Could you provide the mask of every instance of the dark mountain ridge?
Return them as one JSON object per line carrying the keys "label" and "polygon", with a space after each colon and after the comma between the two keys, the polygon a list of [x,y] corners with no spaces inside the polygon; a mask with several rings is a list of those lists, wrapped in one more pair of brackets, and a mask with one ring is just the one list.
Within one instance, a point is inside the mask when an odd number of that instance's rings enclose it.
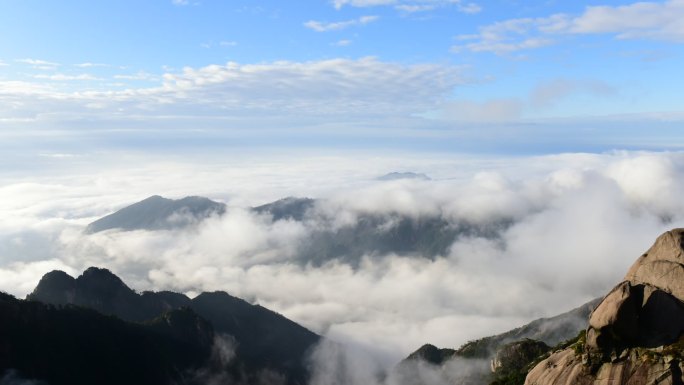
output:
{"label": "dark mountain ridge", "polygon": [[11,371],[22,378],[44,381],[52,385],[109,384],[200,384],[193,380],[193,373],[204,365],[210,357],[214,332],[210,324],[188,309],[171,310],[145,323],[129,323],[112,316],[107,316],[88,308],[70,305],[54,306],[32,301],[24,301],[5,294],[0,294],[0,376]]}
{"label": "dark mountain ridge", "polygon": [[[223,292],[203,293],[192,299],[182,294],[170,292],[144,292],[139,295],[109,270],[91,267],[75,278],[61,271],[46,273],[33,292],[23,301],[4,294],[0,296],[0,376],[13,370],[22,377],[45,380],[54,385],[95,383],[114,384],[204,384],[219,379],[224,383],[304,385],[309,379],[311,349],[320,341],[320,337],[280,315],[258,305],[253,305]],[[397,366],[399,384],[419,385],[420,361],[438,368],[455,359],[467,359],[469,368],[462,377],[444,377],[457,384],[489,384],[491,379],[489,360],[499,363],[499,371],[518,379],[523,372],[520,366],[545,349],[546,344],[524,338],[531,337],[553,342],[562,339],[576,331],[577,320],[587,316],[594,302],[556,317],[541,319],[505,333],[470,342],[457,349],[440,349],[428,344],[422,347]],[[119,374],[109,374],[110,381],[99,381],[98,375],[115,371]],[[230,349],[227,359],[218,353],[225,345]],[[88,371],[80,374],[80,365],[88,364]]]}
{"label": "dark mountain ridge", "polygon": [[[182,294],[167,292],[145,292],[139,295],[108,270],[91,267],[76,279],[61,271],[53,271],[43,277],[34,291],[27,296],[27,300],[62,306],[77,306],[92,309],[104,315],[114,316],[129,323],[147,323],[160,317],[165,320],[171,312],[187,309],[210,325],[216,334],[230,336],[234,343],[235,358],[228,369],[239,375],[245,374],[248,378],[264,371],[282,375],[284,384],[304,384],[309,375],[306,365],[307,352],[320,340],[319,336],[283,316],[258,305],[253,305],[223,292],[203,293],[192,299]],[[182,339],[183,333],[175,338]]]}

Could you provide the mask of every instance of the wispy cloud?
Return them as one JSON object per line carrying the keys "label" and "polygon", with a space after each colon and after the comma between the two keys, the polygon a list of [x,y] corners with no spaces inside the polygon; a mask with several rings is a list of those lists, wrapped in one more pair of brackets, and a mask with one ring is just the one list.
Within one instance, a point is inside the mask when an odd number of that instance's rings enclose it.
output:
{"label": "wispy cloud", "polygon": [[35,69],[46,70],[53,70],[60,65],[59,63],[42,60],[36,59],[27,58],[23,59],[19,59],[15,62],[31,65],[30,66]]}
{"label": "wispy cloud", "polygon": [[336,9],[340,9],[346,5],[356,7],[368,7],[384,5],[390,5],[395,4],[398,0],[333,0],[332,3]]}
{"label": "wispy cloud", "polygon": [[215,42],[211,41],[209,42],[202,43],[201,42],[200,47],[207,49],[209,49],[213,48],[217,46],[222,47],[234,47],[238,45],[239,44],[235,41],[220,41],[217,45]]}
{"label": "wispy cloud", "polygon": [[0,66],[8,66],[10,65],[2,60],[0,60]]}
{"label": "wispy cloud", "polygon": [[322,32],[335,31],[345,29],[353,26],[364,25],[378,20],[379,16],[362,16],[357,19],[350,20],[337,22],[324,22],[311,20],[304,23],[304,26],[308,28],[318,32]]}
{"label": "wispy cloud", "polygon": [[143,71],[140,71],[134,74],[122,74],[114,75],[114,79],[127,80],[135,80],[156,81],[160,79],[160,77],[159,76],[148,73]]}
{"label": "wispy cloud", "polygon": [[[128,121],[167,119],[174,117],[202,119],[209,125],[219,124],[222,119],[243,119],[251,121],[250,125],[270,119],[281,119],[282,124],[307,117],[310,122],[328,120],[332,116],[344,116],[346,120],[381,116],[388,114],[396,119],[427,110],[465,81],[460,67],[428,64],[405,65],[383,61],[373,58],[363,58],[358,60],[337,59],[303,62],[280,61],[269,63],[243,65],[235,62],[198,68],[189,67],[160,75],[142,72],[114,75],[115,79],[132,81],[141,80],[153,82],[145,86],[131,84],[124,90],[103,89],[99,91],[88,81],[70,83],[68,87],[50,82],[0,82],[0,114],[7,118],[38,117],[56,122],[77,121],[84,119]],[[42,74],[40,79],[55,80],[88,80],[87,76],[62,74]],[[31,99],[40,95],[40,102]],[[89,106],[97,106],[97,113]]]}
{"label": "wispy cloud", "polygon": [[527,114],[534,114],[542,110],[548,111],[563,100],[574,96],[613,97],[620,93],[617,88],[603,81],[592,79],[579,79],[557,78],[541,82],[532,89],[527,96],[516,98],[497,98],[481,101],[476,101],[461,99],[451,100],[442,104],[435,117],[442,119],[459,122],[488,123],[520,122]]}
{"label": "wispy cloud", "polygon": [[352,41],[348,39],[343,39],[338,41],[334,43],[333,44],[333,45],[341,47],[348,46],[352,44]]}
{"label": "wispy cloud", "polygon": [[436,9],[450,6],[454,6],[460,12],[471,14],[479,13],[483,8],[477,4],[470,2],[464,2],[461,0],[334,0],[333,5],[338,10],[345,6],[359,7],[391,6],[399,11],[408,13],[423,12],[431,11]]}
{"label": "wispy cloud", "polygon": [[37,79],[57,81],[84,81],[103,80],[90,74],[80,74],[72,75],[59,73],[50,75],[42,74],[32,76]]}
{"label": "wispy cloud", "polygon": [[618,39],[649,39],[679,42],[684,42],[684,1],[680,0],[670,0],[663,2],[640,2],[622,6],[596,6],[588,7],[582,15],[571,20],[567,27],[567,31],[574,33],[584,33],[588,34],[601,33],[615,34]]}
{"label": "wispy cloud", "polygon": [[82,63],[79,63],[74,65],[75,67],[82,68],[104,67],[109,67],[109,65],[107,64],[99,63],[86,62]]}
{"label": "wispy cloud", "polygon": [[552,45],[563,35],[593,34],[609,34],[618,39],[643,39],[669,41],[679,43],[684,42],[684,24],[680,22],[684,17],[684,2],[680,0],[670,0],[663,2],[642,2],[621,6],[599,6],[587,7],[582,14],[575,16],[567,14],[555,14],[547,17],[510,19],[481,27],[477,34],[457,36],[457,40],[472,42],[457,44],[452,47],[453,52],[468,50],[474,52],[491,52],[500,55]]}
{"label": "wispy cloud", "polygon": [[512,19],[499,22],[486,26],[481,27],[478,34],[464,35],[457,36],[456,39],[460,41],[471,41],[452,46],[452,52],[459,52],[463,50],[467,50],[475,52],[492,52],[501,55],[528,49],[539,48],[553,44],[553,39],[547,36],[543,31],[553,31],[560,23],[564,22],[565,17],[561,15],[557,15],[547,18],[530,18]]}
{"label": "wispy cloud", "polygon": [[560,100],[574,94],[583,93],[600,96],[613,96],[618,93],[616,88],[604,82],[596,80],[581,80],[555,79],[542,83],[533,89],[530,95],[530,105],[534,108],[543,108],[551,106]]}

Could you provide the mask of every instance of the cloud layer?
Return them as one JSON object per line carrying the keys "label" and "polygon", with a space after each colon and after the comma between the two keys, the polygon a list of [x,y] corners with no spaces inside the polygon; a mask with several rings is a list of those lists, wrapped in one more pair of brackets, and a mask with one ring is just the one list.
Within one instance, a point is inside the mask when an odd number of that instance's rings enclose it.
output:
{"label": "cloud layer", "polygon": [[[33,128],[78,127],[78,123],[98,122],[100,127],[134,128],[136,121],[145,121],[147,125],[179,126],[187,129],[187,119],[202,122],[214,122],[208,127],[232,128],[237,121],[252,126],[257,122],[265,129],[263,121],[297,117],[298,125],[310,124],[311,119],[320,124],[322,118],[343,117],[348,121],[360,118],[367,120],[380,117],[393,116],[406,118],[429,109],[449,94],[454,87],[464,82],[461,67],[434,64],[401,65],[368,57],[356,60],[336,59],[302,62],[279,61],[268,63],[242,65],[234,62],[197,68],[186,67],[181,71],[164,73],[158,86],[132,88],[121,90],[111,89],[99,91],[91,83],[80,90],[77,84],[61,84],[0,80],[0,111],[5,122],[15,123],[25,121],[34,122]],[[40,80],[67,81],[94,80],[90,74],[38,74]],[[372,17],[358,19],[361,24],[373,21]],[[37,65],[46,65],[43,61],[30,60]],[[328,29],[334,27],[320,24],[319,28]],[[139,74],[135,77],[143,78],[144,74]],[[173,124],[180,120],[184,124]]]}
{"label": "cloud layer", "polygon": [[[110,268],[136,289],[168,289],[194,293],[205,290],[223,290],[273,309],[331,338],[368,349],[388,364],[427,342],[453,348],[468,340],[512,328],[536,317],[557,314],[606,292],[660,232],[683,223],[684,155],[677,153],[616,153],[603,155],[566,155],[502,159],[468,158],[434,159],[377,157],[351,162],[343,158],[309,158],[301,161],[265,160],[221,165],[198,174],[195,167],[169,164],[153,165],[120,173],[113,167],[85,179],[47,175],[33,183],[11,183],[0,189],[5,214],[0,222],[1,289],[23,297],[49,269],[62,269],[74,275],[91,264]],[[506,221],[511,225],[497,228],[495,237],[464,236],[456,240],[447,253],[433,260],[409,255],[366,255],[357,267],[336,259],[320,266],[298,263],[298,248],[312,232],[326,226],[350,226],[367,213],[378,215],[397,214],[415,217],[441,216],[451,221],[464,220],[484,224]],[[229,202],[228,213],[186,230],[83,233],[85,223],[155,192],[173,197],[198,194]],[[287,195],[311,196],[323,199],[305,221],[273,220],[244,209]],[[373,179],[399,166],[432,175],[432,181],[405,180],[382,182]],[[359,171],[359,164],[375,164]]]}

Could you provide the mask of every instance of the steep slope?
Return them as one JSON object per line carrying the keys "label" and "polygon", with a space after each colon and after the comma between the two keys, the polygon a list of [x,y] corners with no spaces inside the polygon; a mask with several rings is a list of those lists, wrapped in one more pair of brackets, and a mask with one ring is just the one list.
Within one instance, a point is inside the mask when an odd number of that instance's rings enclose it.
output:
{"label": "steep slope", "polygon": [[155,195],[114,212],[89,224],[86,229],[86,233],[95,233],[111,229],[130,230],[159,230],[183,227],[197,222],[212,215],[220,215],[224,213],[226,208],[223,203],[215,202],[207,198],[193,196],[175,200],[165,198]]}
{"label": "steep slope", "polygon": [[662,234],[650,249],[639,258],[630,269],[622,282],[607,294],[590,317],[585,339],[566,349],[557,351],[529,372],[525,385],[584,384],[636,385],[651,384],[684,384],[682,373],[684,365],[684,282],[684,229],[675,229]]}
{"label": "steep slope", "polygon": [[596,299],[572,310],[554,317],[538,319],[518,328],[496,335],[468,342],[458,349],[438,348],[429,344],[424,345],[398,364],[393,373],[399,384],[421,385],[433,383],[433,381],[419,374],[429,367],[428,372],[443,378],[447,383],[457,385],[499,385],[522,384],[527,373],[528,366],[540,356],[550,349],[548,345],[554,345],[573,338],[585,327],[587,318],[600,299]]}
{"label": "steep slope", "polygon": [[44,381],[52,385],[129,384],[195,384],[193,372],[202,368],[210,358],[214,336],[211,326],[188,309],[171,311],[146,324],[132,324],[113,317],[103,315],[90,309],[71,306],[57,307],[36,302],[18,300],[8,295],[0,293],[0,376],[11,371],[22,378]]}
{"label": "steep slope", "polygon": [[235,346],[235,357],[233,368],[235,372],[255,373],[265,371],[281,374],[286,378],[285,383],[304,384],[308,374],[305,363],[306,352],[319,341],[320,337],[303,327],[276,313],[257,305],[252,305],[240,299],[223,292],[203,293],[193,299],[180,294],[168,292],[146,292],[141,295],[126,286],[118,277],[107,270],[91,267],[75,279],[62,272],[50,272],[43,277],[36,288],[27,298],[31,300],[57,305],[64,304],[73,304],[93,309],[103,314],[112,315],[131,322],[142,322],[159,316],[166,311],[183,307],[191,309],[201,317],[210,322],[217,334],[230,336]]}
{"label": "steep slope", "polygon": [[493,359],[501,347],[511,343],[527,339],[542,342],[551,347],[561,342],[574,338],[586,325],[586,319],[601,300],[597,298],[565,313],[552,317],[538,319],[520,327],[497,335],[491,336],[468,342],[457,349],[439,349],[428,343],[408,356],[407,360],[419,359],[433,364],[440,365],[454,357],[486,359]]}

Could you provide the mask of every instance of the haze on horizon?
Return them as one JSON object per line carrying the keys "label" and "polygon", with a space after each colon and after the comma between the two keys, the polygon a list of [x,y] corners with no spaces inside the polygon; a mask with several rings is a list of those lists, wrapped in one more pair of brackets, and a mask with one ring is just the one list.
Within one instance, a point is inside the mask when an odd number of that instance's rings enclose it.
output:
{"label": "haze on horizon", "polygon": [[[23,297],[45,272],[57,268],[76,274],[92,264],[110,268],[137,290],[224,290],[271,308],[320,333],[377,350],[390,362],[426,342],[446,347],[512,328],[537,317],[555,315],[604,293],[661,231],[684,224],[684,177],[682,79],[684,1],[601,2],[418,0],[345,0],[300,2],[179,0],[96,2],[0,1],[0,289]],[[355,269],[336,263],[318,267],[292,265],[292,246],[322,222],[272,224],[244,209],[289,196],[318,198],[328,202],[321,212],[339,216],[340,223],[353,223],[359,214],[399,212],[411,216],[441,214],[485,224],[511,220],[497,241],[473,237],[459,239],[445,256],[433,260],[394,255],[373,256]],[[133,232],[86,236],[81,231],[89,222],[153,194],[174,198],[197,194],[229,204],[228,214],[187,232]],[[429,175],[431,180],[377,181],[381,174],[410,171]]]}

